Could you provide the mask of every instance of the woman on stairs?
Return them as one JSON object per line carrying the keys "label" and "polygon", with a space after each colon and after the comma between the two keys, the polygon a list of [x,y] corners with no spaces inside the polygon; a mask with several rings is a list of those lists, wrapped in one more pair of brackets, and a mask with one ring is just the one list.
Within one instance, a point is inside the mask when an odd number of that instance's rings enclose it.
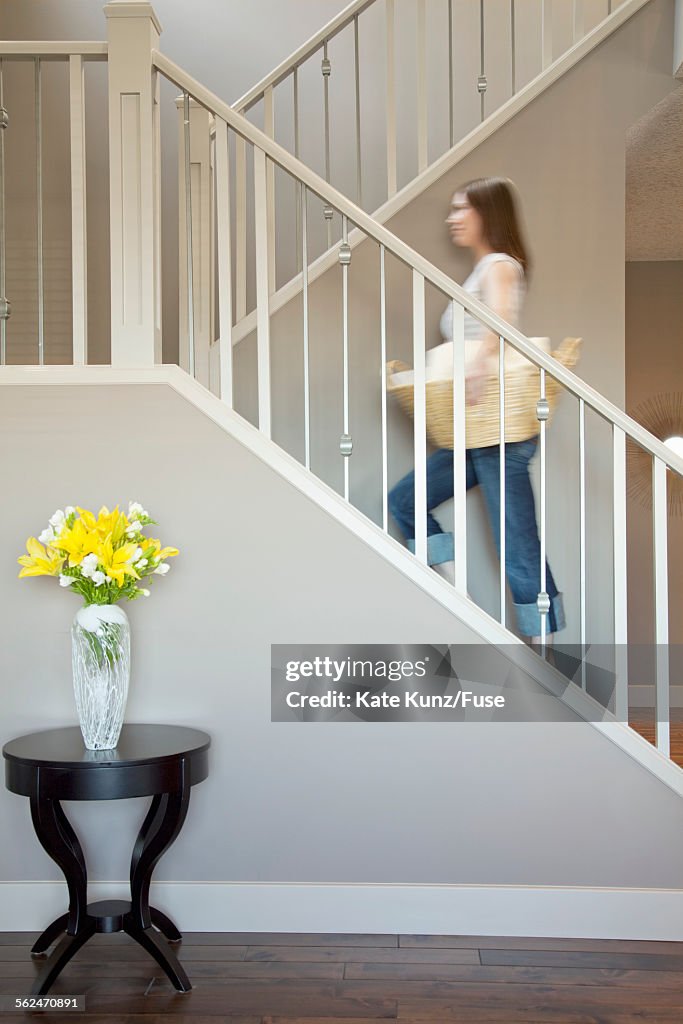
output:
{"label": "woman on stairs", "polygon": [[[529,259],[521,233],[510,182],[497,177],[474,180],[455,191],[446,223],[454,245],[471,249],[476,264],[462,287],[512,325],[518,326],[529,269]],[[505,443],[506,575],[513,599],[519,632],[534,644],[540,643],[541,617],[536,604],[540,586],[540,549],[534,501],[528,467],[537,447],[538,435],[523,441]],[[451,583],[455,580],[453,533],[444,532],[431,512],[454,495],[453,450],[444,448],[436,450],[427,460],[427,563]],[[465,311],[466,375],[466,403],[471,404],[479,399],[487,377],[498,372],[499,339]],[[500,446],[491,446],[466,450],[466,489],[481,485],[499,556],[500,552]],[[389,493],[389,507],[411,550],[415,551],[414,474],[412,470]],[[553,634],[566,626],[562,598],[546,562],[546,589],[551,602],[546,622],[546,643],[551,643]],[[445,343],[452,343],[452,305],[450,301],[441,319],[440,328]]]}

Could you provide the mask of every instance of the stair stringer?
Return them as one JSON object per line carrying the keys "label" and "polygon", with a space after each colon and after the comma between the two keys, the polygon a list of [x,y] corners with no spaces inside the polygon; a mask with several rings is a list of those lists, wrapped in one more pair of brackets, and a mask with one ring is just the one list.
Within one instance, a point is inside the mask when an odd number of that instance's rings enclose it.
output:
{"label": "stair stringer", "polygon": [[348,530],[487,643],[505,647],[505,656],[521,671],[678,795],[683,797],[683,770],[627,725],[622,723],[551,665],[543,660],[522,641],[470,600],[461,596],[448,583],[419,561],[403,546],[280,447],[176,365],[124,368],[104,366],[86,366],[0,367],[0,386],[41,385],[109,385],[164,384],[168,386],[311,501]]}

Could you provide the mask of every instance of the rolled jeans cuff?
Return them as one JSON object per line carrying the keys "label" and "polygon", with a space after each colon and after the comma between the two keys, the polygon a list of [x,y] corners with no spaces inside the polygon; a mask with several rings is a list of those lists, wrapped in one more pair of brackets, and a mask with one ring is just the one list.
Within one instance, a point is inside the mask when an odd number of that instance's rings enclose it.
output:
{"label": "rolled jeans cuff", "polygon": [[[454,560],[454,541],[453,534],[449,532],[440,532],[427,536],[427,562],[429,566]],[[407,539],[407,546],[412,553],[415,553],[415,539]]]}
{"label": "rolled jeans cuff", "polygon": [[[537,602],[527,604],[514,604],[519,632],[526,636],[541,636],[541,615],[538,610]],[[553,633],[563,629],[566,625],[562,594],[558,593],[550,602],[550,609],[547,615],[546,628],[547,633]]]}

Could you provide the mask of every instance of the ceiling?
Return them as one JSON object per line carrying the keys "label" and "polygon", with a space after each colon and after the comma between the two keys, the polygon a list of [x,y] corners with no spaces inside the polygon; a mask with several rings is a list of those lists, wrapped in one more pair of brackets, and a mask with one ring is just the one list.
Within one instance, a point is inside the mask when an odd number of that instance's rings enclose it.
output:
{"label": "ceiling", "polygon": [[683,260],[683,82],[638,121],[627,133],[626,170],[626,259],[632,261]]}

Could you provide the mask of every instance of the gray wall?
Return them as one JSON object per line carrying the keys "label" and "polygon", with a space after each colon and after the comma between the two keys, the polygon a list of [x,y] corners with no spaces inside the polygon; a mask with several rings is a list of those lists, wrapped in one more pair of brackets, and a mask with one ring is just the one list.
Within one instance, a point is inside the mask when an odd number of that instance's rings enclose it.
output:
{"label": "gray wall", "polygon": [[[626,411],[634,415],[641,403],[658,395],[682,394],[683,390],[683,261],[655,262],[628,262],[626,271]],[[654,637],[652,538],[652,510],[634,498],[629,501],[628,512],[630,585],[628,594],[629,634],[635,644],[653,643]],[[668,521],[669,589],[670,610],[669,623],[671,644],[683,644],[683,577],[679,569],[683,564],[683,518],[670,516]]]}
{"label": "gray wall", "polygon": [[[157,580],[151,597],[128,606],[133,632],[133,665],[127,720],[184,723],[208,729],[213,741],[210,778],[193,792],[187,825],[155,874],[160,881],[426,882],[667,887],[683,886],[681,799],[587,724],[270,724],[270,643],[458,643],[474,639],[466,628],[389,564],[167,387],[163,386],[5,386],[0,404],[0,433],[13,439],[0,453],[0,471],[6,496],[0,545],[2,741],[30,731],[76,723],[70,676],[70,625],[79,603],[50,579],[17,579],[16,555],[57,506],[142,501],[159,522],[154,534],[181,549],[168,578]],[[125,879],[132,832],[143,818],[146,801],[65,805],[83,839],[93,881]],[[0,881],[51,880],[61,876],[34,839],[27,801],[0,791]]]}
{"label": "gray wall", "polygon": [[[550,335],[554,347],[567,335],[582,336],[585,342],[577,373],[623,409],[625,400],[624,295],[624,242],[625,136],[627,128],[672,89],[671,63],[672,0],[655,0],[392,220],[388,227],[459,282],[468,274],[467,257],[452,248],[443,223],[452,193],[460,183],[483,174],[500,174],[514,179],[520,193],[534,265],[522,327],[528,335]],[[351,432],[355,441],[350,475],[352,500],[377,522],[381,517],[379,256],[375,243],[365,243],[354,252],[351,268],[350,345]],[[311,287],[312,466],[315,472],[341,491],[343,469],[337,446],[342,424],[341,271],[336,266]],[[564,593],[568,624],[562,640],[579,642],[578,485],[577,404],[565,396],[548,435],[548,556],[558,587]],[[611,432],[603,421],[587,414],[588,642],[609,643],[612,637]],[[301,305],[298,299],[273,317],[274,436],[284,447],[303,458]],[[480,496],[473,493],[468,504],[472,594],[493,616],[498,614],[497,562]],[[388,355],[412,361],[410,275],[394,261],[388,258]],[[389,482],[394,483],[412,464],[412,427],[392,410],[389,445]],[[243,341],[236,352],[240,410],[255,420],[254,338]],[[428,295],[428,345],[438,343],[438,320],[446,301],[431,291]],[[449,524],[448,508],[441,518]]]}

